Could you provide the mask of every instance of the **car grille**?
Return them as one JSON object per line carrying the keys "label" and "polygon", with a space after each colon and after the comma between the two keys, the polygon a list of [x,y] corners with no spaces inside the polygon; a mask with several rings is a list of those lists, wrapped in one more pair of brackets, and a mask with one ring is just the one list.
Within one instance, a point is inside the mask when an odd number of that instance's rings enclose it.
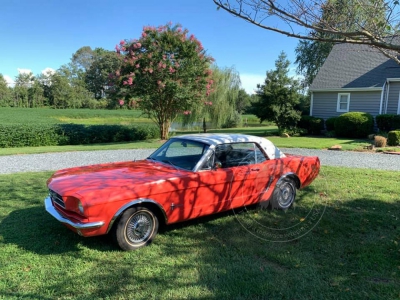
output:
{"label": "car grille", "polygon": [[53,202],[57,204],[63,208],[65,208],[65,204],[61,196],[57,193],[51,190],[49,190],[49,193],[51,198]]}

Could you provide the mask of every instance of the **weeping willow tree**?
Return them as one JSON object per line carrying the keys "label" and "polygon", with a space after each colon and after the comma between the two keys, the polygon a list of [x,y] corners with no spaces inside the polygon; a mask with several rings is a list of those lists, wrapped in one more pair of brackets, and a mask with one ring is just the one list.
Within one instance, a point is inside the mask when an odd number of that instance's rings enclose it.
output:
{"label": "weeping willow tree", "polygon": [[209,124],[214,128],[228,127],[240,123],[241,118],[236,109],[236,102],[239,96],[239,92],[241,84],[239,74],[233,67],[220,69],[216,66],[212,66],[212,88],[210,93],[204,101],[195,107],[192,107],[190,111],[184,111],[184,125],[188,125],[200,120]]}

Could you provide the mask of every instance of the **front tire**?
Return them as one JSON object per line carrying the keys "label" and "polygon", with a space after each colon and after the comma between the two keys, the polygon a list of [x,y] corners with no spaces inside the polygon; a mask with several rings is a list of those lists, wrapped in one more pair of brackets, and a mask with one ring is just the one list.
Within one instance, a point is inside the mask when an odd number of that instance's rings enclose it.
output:
{"label": "front tire", "polygon": [[296,186],[293,180],[289,178],[283,178],[282,181],[277,184],[273,192],[271,202],[271,207],[274,209],[286,210],[290,207],[291,207],[295,199],[296,195]]}
{"label": "front tire", "polygon": [[152,211],[145,207],[138,206],[127,209],[123,214],[114,228],[113,233],[114,238],[121,249],[128,251],[135,250],[146,245],[150,244],[157,233],[159,225],[159,222],[157,217]]}

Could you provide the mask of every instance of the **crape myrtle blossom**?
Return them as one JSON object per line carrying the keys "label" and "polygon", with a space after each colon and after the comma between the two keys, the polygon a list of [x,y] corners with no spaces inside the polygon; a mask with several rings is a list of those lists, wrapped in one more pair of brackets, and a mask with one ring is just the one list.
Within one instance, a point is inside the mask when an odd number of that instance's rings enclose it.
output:
{"label": "crape myrtle blossom", "polygon": [[169,24],[157,27],[151,26],[145,26],[139,39],[121,40],[116,49],[123,61],[121,69],[115,73],[116,83],[119,87],[115,90],[117,99],[123,98],[128,101],[136,97],[141,97],[142,101],[137,102],[137,107],[147,114],[159,126],[161,138],[167,138],[169,124],[181,113],[191,114],[192,107],[196,107],[204,103],[204,99],[212,92],[213,86],[211,66],[214,60],[205,51],[200,41],[186,29],[178,25]]}

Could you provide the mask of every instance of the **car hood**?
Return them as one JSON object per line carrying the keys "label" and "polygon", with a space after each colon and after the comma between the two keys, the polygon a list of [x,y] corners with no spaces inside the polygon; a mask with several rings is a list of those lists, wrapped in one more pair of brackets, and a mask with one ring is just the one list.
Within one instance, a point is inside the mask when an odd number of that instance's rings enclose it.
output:
{"label": "car hood", "polygon": [[191,174],[192,172],[176,168],[167,164],[148,160],[140,160],[142,161],[111,163],[94,165],[64,169],[60,170],[53,174],[51,178],[47,182],[49,189],[53,190],[62,195],[77,193],[82,194],[87,190],[99,189],[104,190],[110,188],[120,188],[131,189],[135,186],[136,190],[144,188],[150,184],[155,184],[169,180],[174,180],[183,176]]}

